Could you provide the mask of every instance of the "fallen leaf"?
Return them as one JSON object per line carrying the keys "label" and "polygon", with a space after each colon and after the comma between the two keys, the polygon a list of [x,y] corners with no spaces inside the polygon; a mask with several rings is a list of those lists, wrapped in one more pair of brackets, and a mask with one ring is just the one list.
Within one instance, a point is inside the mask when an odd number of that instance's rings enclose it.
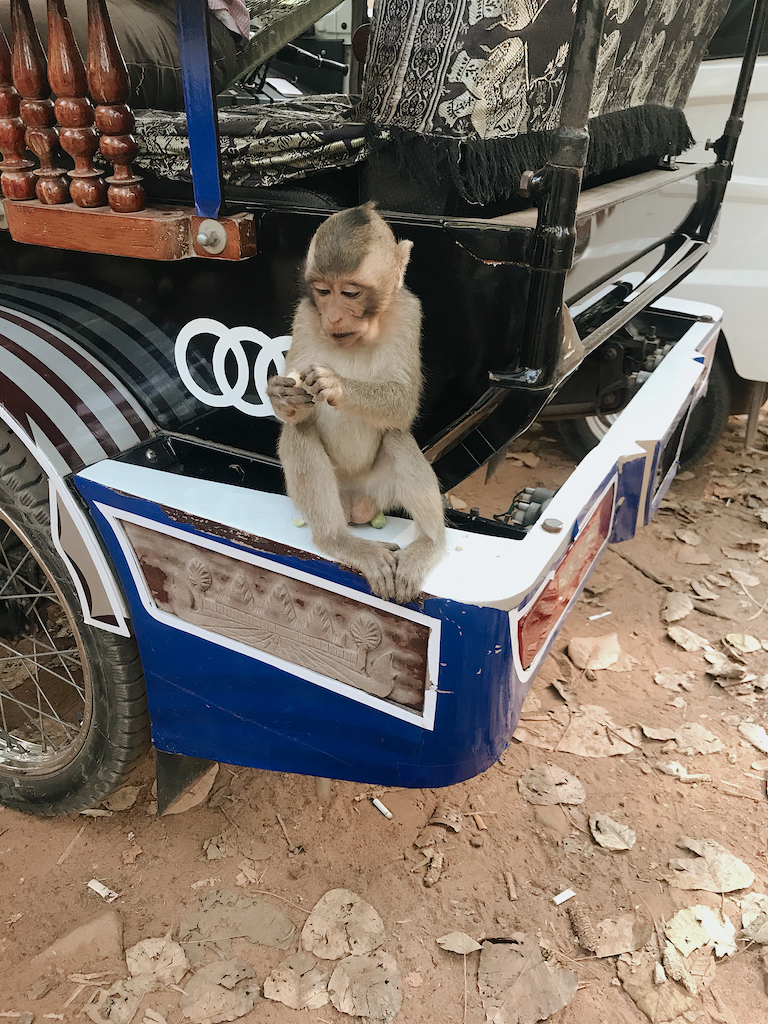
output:
{"label": "fallen leaf", "polygon": [[750,893],[737,902],[742,912],[742,932],[739,937],[749,942],[755,942],[761,944],[768,944],[768,895],[756,893]]}
{"label": "fallen leaf", "polygon": [[[197,1024],[216,1024],[235,1020],[250,1012],[254,1006],[259,989],[254,985],[254,991],[239,989],[230,991],[195,974],[187,984],[179,1004],[182,1011],[182,1019]],[[113,1014],[109,1012],[108,1017],[111,1024]]]}
{"label": "fallen leaf", "polygon": [[722,547],[721,548],[722,553],[726,558],[741,561],[753,561],[754,553],[740,548]]}
{"label": "fallen leaf", "polygon": [[303,948],[321,959],[336,959],[351,954],[358,956],[369,953],[381,946],[386,938],[383,921],[375,909],[358,895],[350,890],[341,888],[328,891],[315,904],[302,930],[301,939]]}
{"label": "fallen leaf", "polygon": [[699,599],[707,601],[718,599],[718,595],[714,593],[701,581],[691,581],[691,587]]}
{"label": "fallen leaf", "polygon": [[232,959],[231,960],[219,961],[206,965],[197,970],[196,976],[212,983],[231,990],[235,988],[238,983],[244,980],[255,978],[256,974],[255,970],[251,964],[244,960]]}
{"label": "fallen leaf", "polygon": [[704,946],[711,945],[717,957],[722,957],[736,953],[735,928],[731,921],[726,917],[721,909],[702,905],[697,905],[679,910],[665,925],[666,936],[685,957]]}
{"label": "fallen leaf", "polygon": [[443,949],[465,955],[477,950],[481,950],[481,945],[464,932],[454,931],[436,939],[436,941]]}
{"label": "fallen leaf", "polygon": [[143,848],[139,845],[134,843],[129,849],[122,851],[122,860],[125,865],[134,865],[139,855],[143,854]]}
{"label": "fallen leaf", "polygon": [[666,742],[676,739],[677,734],[676,730],[668,728],[656,728],[643,725],[642,728],[643,735],[647,738],[657,741]]}
{"label": "fallen leaf", "polygon": [[632,914],[624,914],[614,919],[604,919],[596,925],[597,938],[594,951],[598,957],[608,957],[640,949],[650,940],[652,933],[652,922]]}
{"label": "fallen leaf", "polygon": [[685,650],[691,652],[701,650],[709,646],[711,646],[709,640],[682,626],[670,626],[667,631],[667,635],[679,646]]}
{"label": "fallen leaf", "polygon": [[707,675],[725,679],[742,680],[746,673],[746,668],[729,658],[721,652],[715,650],[710,652],[705,652],[704,657],[711,666],[705,670]]}
{"label": "fallen leaf", "polygon": [[329,964],[319,962],[316,958],[305,952],[299,951],[290,955],[265,978],[263,989],[264,998],[282,1002],[293,1009],[316,1009],[326,1005],[329,1001],[328,984],[332,968]]}
{"label": "fallen leaf", "polygon": [[207,860],[220,859],[235,855],[238,849],[226,832],[217,835],[206,839],[203,844],[203,849],[206,854]]}
{"label": "fallen leaf", "polygon": [[707,565],[711,563],[711,557],[703,551],[688,546],[684,546],[678,549],[676,556],[676,560],[682,563],[696,565]]}
{"label": "fallen leaf", "polygon": [[753,587],[758,586],[760,582],[759,578],[749,573],[738,570],[729,569],[728,572],[732,579],[745,587]]}
{"label": "fallen leaf", "polygon": [[725,745],[717,736],[698,723],[686,723],[676,731],[674,739],[681,753],[690,755],[715,753],[724,749]]}
{"label": "fallen leaf", "polygon": [[660,611],[660,615],[663,622],[670,623],[683,619],[695,609],[692,601],[688,596],[676,591],[667,594],[662,603]]}
{"label": "fallen leaf", "polygon": [[534,805],[576,804],[584,802],[587,794],[579,780],[554,766],[548,765],[539,765],[529,768],[518,780],[518,788],[524,799]]}
{"label": "fallen leaf", "polygon": [[568,1004],[576,993],[579,978],[574,972],[551,961],[545,961],[538,942],[521,933],[514,933],[509,941],[495,942],[487,940],[483,942],[478,973],[478,986],[487,1020],[496,1024],[531,1024],[548,1018]]}
{"label": "fallen leaf", "polygon": [[225,890],[218,890],[209,893],[201,899],[200,908],[188,914],[179,924],[179,939],[186,944],[194,943],[215,944],[221,949],[225,949],[232,938],[243,937],[253,942],[279,949],[288,949],[293,939],[295,927],[284,915],[265,902],[255,898]]}
{"label": "fallen leaf", "polygon": [[448,494],[447,497],[449,502],[451,506],[454,510],[463,510],[468,507],[466,502],[456,496],[452,494]]}
{"label": "fallen leaf", "polygon": [[617,728],[605,708],[595,705],[584,705],[572,712],[566,728],[555,747],[558,752],[572,753],[589,757],[603,757],[631,753],[634,748],[617,735]]}
{"label": "fallen leaf", "polygon": [[596,842],[604,848],[616,851],[631,849],[636,841],[636,834],[627,826],[619,823],[606,815],[594,814],[589,816],[589,827]]}
{"label": "fallen leaf", "polygon": [[622,653],[617,634],[614,633],[599,637],[575,637],[570,639],[568,647],[568,655],[578,669],[595,671],[608,668],[618,661]]}
{"label": "fallen leaf", "polygon": [[171,984],[178,984],[189,969],[190,965],[182,947],[177,943],[165,938],[150,938],[141,941],[127,950],[125,954],[127,967],[132,976],[143,976],[153,986],[146,988],[147,992],[157,990]]}
{"label": "fallen leaf", "polygon": [[738,733],[751,744],[762,752],[768,753],[768,734],[764,728],[756,723],[748,722],[741,722],[738,726]]}
{"label": "fallen leaf", "polygon": [[395,958],[386,952],[377,951],[362,955],[345,957],[335,968],[328,984],[328,991],[333,1006],[338,1010],[351,1016],[364,1017],[377,1021],[389,1022],[396,1016],[402,1004],[402,993],[400,987],[400,979]]}
{"label": "fallen leaf", "polygon": [[617,973],[625,990],[645,1015],[655,1024],[674,1020],[693,1005],[693,999],[677,982],[669,981],[661,985],[655,985],[655,967],[658,962],[655,955],[648,953],[637,954],[640,963],[634,964],[619,957],[617,964]]}
{"label": "fallen leaf", "polygon": [[126,810],[134,806],[142,787],[140,786],[124,786],[102,801],[103,806],[109,810],[114,811],[119,811]]}
{"label": "fallen leaf", "polygon": [[182,813],[203,802],[208,796],[212,788],[217,775],[219,766],[216,762],[192,787],[187,790],[165,810],[164,814],[175,814]]}
{"label": "fallen leaf", "polygon": [[682,849],[686,849],[695,854],[695,858],[678,858],[669,862],[669,867],[674,873],[669,881],[674,887],[687,890],[696,889],[719,893],[729,892],[748,887],[754,882],[754,874],[748,866],[713,840],[697,840],[685,837],[676,844]]}
{"label": "fallen leaf", "polygon": [[754,637],[743,633],[728,633],[725,638],[727,643],[741,653],[746,654],[753,653],[762,649],[761,642]]}
{"label": "fallen leaf", "polygon": [[702,541],[701,536],[692,530],[682,528],[675,531],[675,535],[677,539],[686,544],[694,547],[700,545]]}
{"label": "fallen leaf", "polygon": [[530,468],[537,466],[541,458],[532,452],[508,452],[506,458],[513,460],[517,460],[522,464]]}
{"label": "fallen leaf", "polygon": [[663,688],[672,692],[678,692],[682,689],[690,693],[694,688],[695,672],[689,671],[684,673],[672,669],[666,668],[654,673],[654,681]]}

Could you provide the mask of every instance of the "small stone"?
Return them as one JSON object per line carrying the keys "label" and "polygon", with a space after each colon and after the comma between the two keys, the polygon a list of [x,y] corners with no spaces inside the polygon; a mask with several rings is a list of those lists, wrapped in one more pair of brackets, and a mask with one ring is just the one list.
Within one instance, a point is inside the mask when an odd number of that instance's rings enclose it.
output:
{"label": "small stone", "polygon": [[477,848],[484,846],[484,837],[481,835],[474,835],[470,837],[470,846]]}

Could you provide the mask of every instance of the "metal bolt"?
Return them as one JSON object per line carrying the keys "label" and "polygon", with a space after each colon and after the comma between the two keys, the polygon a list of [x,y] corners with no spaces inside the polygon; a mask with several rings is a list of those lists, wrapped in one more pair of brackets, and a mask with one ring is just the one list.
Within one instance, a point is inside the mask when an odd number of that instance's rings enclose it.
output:
{"label": "metal bolt", "polygon": [[563,530],[563,523],[559,520],[551,518],[543,520],[541,526],[547,532],[557,534]]}
{"label": "metal bolt", "polygon": [[157,462],[158,458],[158,454],[155,450],[150,448],[145,451],[145,457],[147,461],[153,463]]}
{"label": "metal bolt", "polygon": [[215,220],[209,218],[202,221],[199,226],[196,241],[198,245],[210,254],[215,255],[220,253],[225,249],[227,242],[226,232],[221,224]]}

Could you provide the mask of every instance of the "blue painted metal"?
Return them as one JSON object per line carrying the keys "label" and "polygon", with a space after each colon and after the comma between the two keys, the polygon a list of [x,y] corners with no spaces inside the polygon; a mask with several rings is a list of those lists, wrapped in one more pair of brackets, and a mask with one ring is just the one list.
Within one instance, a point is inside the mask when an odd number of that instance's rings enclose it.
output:
{"label": "blue painted metal", "polygon": [[222,202],[220,158],[217,118],[210,63],[206,0],[176,0],[177,29],[179,42],[193,184],[197,216],[217,219]]}
{"label": "blue painted metal", "polygon": [[[485,771],[500,757],[514,730],[527,686],[514,674],[508,613],[494,608],[479,608],[447,600],[427,599],[423,612],[441,620],[440,670],[434,729],[430,730],[400,719],[206,639],[180,631],[149,616],[140,598],[120,544],[95,503],[100,502],[186,532],[192,538],[206,535],[170,519],[160,505],[121,494],[79,476],[75,484],[86,499],[123,584],[145,672],[154,743],[159,750],[250,766],[373,783],[414,787],[451,785]],[[310,570],[320,578],[358,589],[366,587],[359,577],[329,562],[312,561]],[[308,572],[307,560],[258,552],[279,570],[282,564]],[[218,541],[234,552],[250,550],[219,537]]]}

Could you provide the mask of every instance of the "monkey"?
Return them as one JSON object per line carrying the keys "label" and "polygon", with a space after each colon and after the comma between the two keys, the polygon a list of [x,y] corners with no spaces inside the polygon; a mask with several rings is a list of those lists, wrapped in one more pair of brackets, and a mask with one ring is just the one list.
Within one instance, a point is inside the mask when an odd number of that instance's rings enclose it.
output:
{"label": "monkey", "polygon": [[[303,273],[305,291],[296,308],[284,374],[269,378],[267,391],[274,413],[282,422],[278,450],[288,494],[312,530],[314,543],[324,553],[362,573],[377,596],[405,604],[418,598],[426,575],[445,554],[445,531],[443,504],[436,475],[410,432],[421,399],[421,303],[403,283],[413,243],[397,239],[371,202],[335,213],[319,226],[309,245]],[[379,513],[402,508],[412,519],[419,533],[406,547],[355,537],[348,524],[367,524]]]}

